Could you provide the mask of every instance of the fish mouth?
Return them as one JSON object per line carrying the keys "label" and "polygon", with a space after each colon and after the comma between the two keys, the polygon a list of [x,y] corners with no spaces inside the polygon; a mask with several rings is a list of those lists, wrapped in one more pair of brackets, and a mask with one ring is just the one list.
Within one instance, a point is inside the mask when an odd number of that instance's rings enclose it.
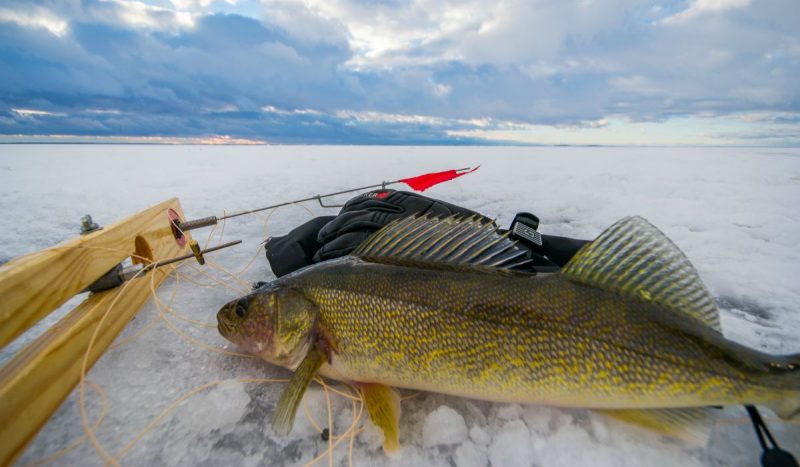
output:
{"label": "fish mouth", "polygon": [[227,337],[232,334],[232,327],[230,323],[226,320],[222,314],[218,314],[217,319],[218,323],[217,328],[219,332],[222,336]]}

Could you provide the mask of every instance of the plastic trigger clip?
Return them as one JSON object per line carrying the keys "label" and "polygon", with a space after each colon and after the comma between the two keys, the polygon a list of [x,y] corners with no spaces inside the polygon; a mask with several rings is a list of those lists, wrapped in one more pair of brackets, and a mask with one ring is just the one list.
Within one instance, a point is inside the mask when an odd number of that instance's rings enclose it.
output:
{"label": "plastic trigger clip", "polygon": [[195,258],[200,265],[205,265],[205,259],[203,253],[200,248],[198,243],[195,239],[189,242],[190,249],[193,253]]}

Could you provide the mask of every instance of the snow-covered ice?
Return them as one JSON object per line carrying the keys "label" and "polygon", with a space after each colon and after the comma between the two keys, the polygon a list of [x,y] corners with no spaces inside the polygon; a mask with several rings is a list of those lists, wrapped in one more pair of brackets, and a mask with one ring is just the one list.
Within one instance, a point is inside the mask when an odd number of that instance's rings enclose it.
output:
{"label": "snow-covered ice", "polygon": [[[800,353],[800,248],[800,149],[406,147],[2,145],[0,149],[0,262],[52,245],[76,235],[83,213],[105,225],[167,198],[178,195],[189,219],[238,210],[429,172],[481,164],[480,171],[429,190],[426,194],[469,207],[507,224],[518,211],[532,211],[542,219],[541,232],[590,239],[621,217],[639,213],[664,231],[692,260],[721,306],[724,332],[730,338],[772,353]],[[293,433],[287,437],[274,436],[268,423],[283,384],[240,381],[246,378],[286,378],[289,373],[264,362],[210,352],[176,334],[170,326],[210,346],[235,351],[213,328],[216,309],[238,294],[187,266],[179,269],[181,279],[169,278],[158,292],[164,302],[176,291],[171,313],[161,318],[152,303],[145,306],[117,340],[142,335],[107,352],[87,376],[106,394],[108,412],[96,434],[99,442],[112,455],[119,452],[165,409],[193,389],[217,381],[176,406],[122,457],[122,465],[301,465],[321,456],[320,463],[328,463],[327,445],[301,409]],[[501,404],[423,393],[402,402],[400,434],[404,449],[399,456],[385,457],[379,432],[367,422],[353,444],[352,460],[355,465],[571,465],[756,465],[761,452],[741,408],[724,409],[706,447],[689,445],[583,410]],[[237,272],[258,255],[239,281],[225,278],[234,289],[243,290],[248,283],[273,277],[258,244],[268,235],[281,235],[311,216],[304,208],[293,206],[276,211],[264,229],[265,215],[231,220],[209,243],[243,238],[242,246],[209,255],[210,260]],[[75,393],[68,398],[22,456],[20,464],[35,462],[65,447],[84,435]],[[90,443],[83,443],[54,462],[60,465],[100,465],[104,463]],[[350,399],[331,397],[334,436],[348,430],[354,412]],[[308,411],[319,426],[328,427],[325,391],[314,384],[306,397]],[[774,422],[770,424],[782,445],[800,455],[800,426]],[[59,315],[55,314],[0,352],[2,362]],[[101,397],[87,386],[87,410],[92,423],[101,414]],[[333,463],[348,464],[348,440],[333,450]],[[307,202],[312,215],[336,212]],[[208,230],[194,232],[195,238],[205,241]],[[209,323],[208,328],[178,317]]]}

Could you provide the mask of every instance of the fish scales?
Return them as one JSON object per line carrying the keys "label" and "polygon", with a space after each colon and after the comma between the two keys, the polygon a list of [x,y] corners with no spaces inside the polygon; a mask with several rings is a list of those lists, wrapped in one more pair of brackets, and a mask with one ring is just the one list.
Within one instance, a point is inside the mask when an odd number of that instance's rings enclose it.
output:
{"label": "fish scales", "polygon": [[729,358],[723,348],[679,332],[655,318],[660,307],[574,283],[556,274],[548,277],[512,276],[421,269],[369,263],[351,257],[320,266],[291,280],[319,307],[319,322],[336,347],[330,366],[321,370],[341,379],[372,382],[494,400],[588,406],[600,408],[704,405],[709,400],[733,402],[769,389],[751,385],[752,376]]}
{"label": "fish scales", "polygon": [[349,256],[317,264],[271,282],[243,298],[228,303],[218,313],[219,331],[228,339],[271,362],[296,370],[278,403],[272,426],[280,433],[289,433],[301,397],[316,372],[356,384],[361,389],[371,419],[384,430],[386,451],[398,448],[399,400],[389,386],[431,391],[488,400],[615,410],[616,416],[671,434],[690,434],[705,411],[688,408],[732,404],[766,404],[784,419],[800,414],[800,355],[772,356],[724,339],[714,299],[687,258],[668,238],[645,220],[636,216],[622,219],[576,253],[559,273],[536,276],[512,271],[528,260],[512,241],[479,218],[412,217],[396,221],[369,238]]}

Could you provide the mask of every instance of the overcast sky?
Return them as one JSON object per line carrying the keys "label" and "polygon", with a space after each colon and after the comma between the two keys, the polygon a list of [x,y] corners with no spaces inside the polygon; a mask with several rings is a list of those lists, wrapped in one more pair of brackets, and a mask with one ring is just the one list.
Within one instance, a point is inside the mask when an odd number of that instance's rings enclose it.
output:
{"label": "overcast sky", "polygon": [[687,0],[671,1],[615,0],[363,0],[163,0],[141,1],[66,0],[58,1],[0,0],[0,135],[0,140],[42,140],[41,135],[65,135],[109,141],[262,141],[288,143],[403,144],[505,143],[559,144],[800,145],[800,0]]}

